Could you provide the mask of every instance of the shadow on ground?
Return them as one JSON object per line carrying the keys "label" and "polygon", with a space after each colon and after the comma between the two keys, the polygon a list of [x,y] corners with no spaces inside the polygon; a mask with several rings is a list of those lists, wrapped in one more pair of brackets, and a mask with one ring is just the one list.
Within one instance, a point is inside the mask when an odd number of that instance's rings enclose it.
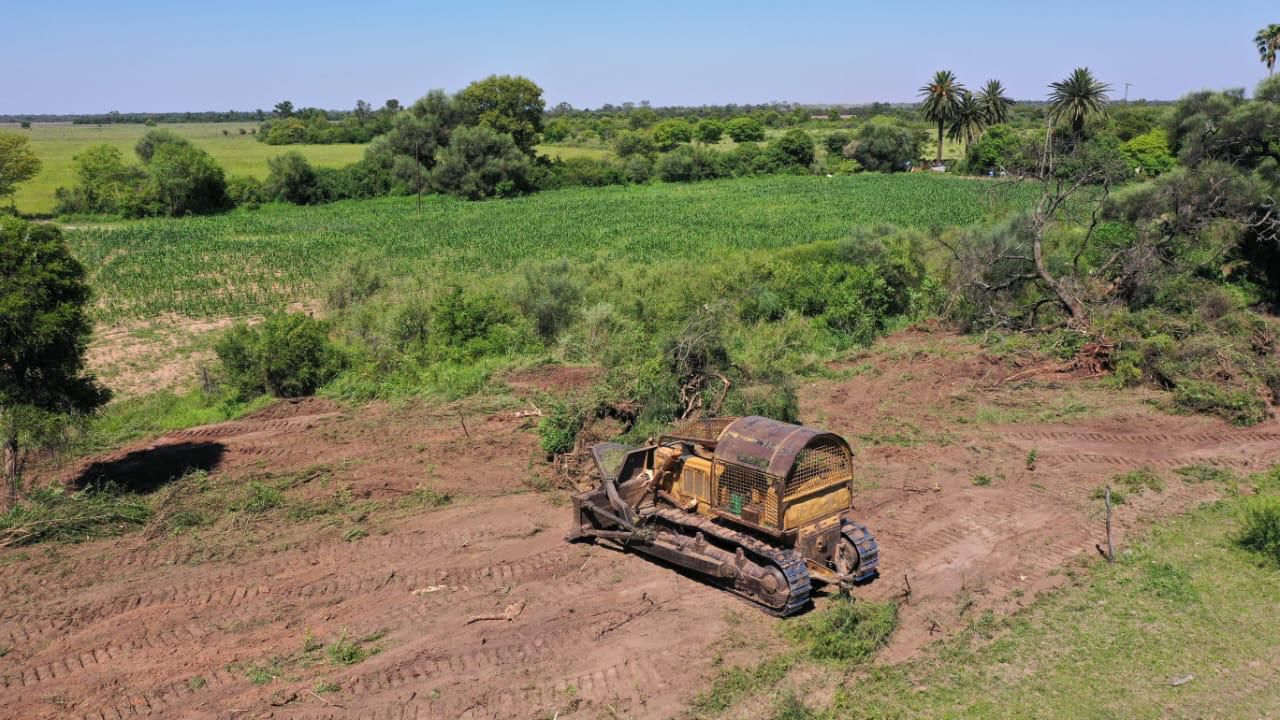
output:
{"label": "shadow on ground", "polygon": [[199,470],[210,472],[218,467],[226,452],[225,446],[216,442],[187,442],[157,446],[135,451],[113,459],[94,462],[72,480],[76,487],[104,486],[111,483],[124,490],[141,493],[153,492],[169,482],[189,472]]}

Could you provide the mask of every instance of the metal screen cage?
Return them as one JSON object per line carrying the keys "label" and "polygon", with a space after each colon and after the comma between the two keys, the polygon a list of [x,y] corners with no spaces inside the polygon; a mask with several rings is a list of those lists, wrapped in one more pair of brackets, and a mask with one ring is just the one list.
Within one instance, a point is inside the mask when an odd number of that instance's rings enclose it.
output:
{"label": "metal screen cage", "polygon": [[701,440],[709,443],[718,440],[724,429],[740,418],[734,417],[711,417],[707,418],[696,418],[683,422],[667,435],[674,437]]}
{"label": "metal screen cage", "polygon": [[748,519],[752,517],[758,518],[755,522],[763,526],[777,528],[779,521],[778,479],[753,468],[717,460],[713,469],[714,484],[716,496],[714,505],[719,509],[734,515]]}
{"label": "metal screen cage", "polygon": [[846,442],[837,435],[817,429],[752,416],[733,420],[725,425],[717,440],[713,474],[714,499],[712,503],[717,509],[775,531],[783,531],[780,522],[788,505],[822,489],[852,481],[852,454]]}
{"label": "metal screen cage", "polygon": [[797,454],[790,473],[785,484],[785,499],[790,500],[828,486],[839,483],[847,482],[852,479],[852,457],[847,445],[840,441],[824,437],[816,439]]}

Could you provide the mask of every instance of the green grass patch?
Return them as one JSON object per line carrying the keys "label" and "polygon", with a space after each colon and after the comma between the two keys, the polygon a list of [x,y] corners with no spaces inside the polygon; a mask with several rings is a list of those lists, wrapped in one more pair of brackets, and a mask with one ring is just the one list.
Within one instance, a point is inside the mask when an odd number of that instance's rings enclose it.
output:
{"label": "green grass patch", "polygon": [[82,450],[86,452],[114,448],[136,439],[156,436],[172,431],[231,420],[267,406],[275,400],[264,395],[243,400],[227,395],[209,395],[198,388],[180,394],[166,390],[113,402],[92,420]]}
{"label": "green grass patch", "polygon": [[[72,159],[93,144],[104,143],[117,147],[131,163],[136,161],[134,146],[145,133],[153,128],[138,124],[79,125],[68,123],[34,123],[29,130],[21,130],[15,125],[2,125],[0,129],[20,132],[30,137],[32,149],[42,161],[41,171],[33,179],[18,186],[13,202],[22,213],[51,213],[55,205],[55,190],[59,187],[71,187],[77,182]],[[265,179],[268,173],[267,160],[294,150],[303,153],[313,165],[321,167],[339,167],[362,159],[365,145],[351,144],[271,146],[257,141],[248,131],[257,127],[257,123],[232,122],[228,123],[167,123],[159,126],[189,139],[198,147],[208,152],[223,168],[227,176],[243,175]]]}
{"label": "green grass patch", "polygon": [[1240,477],[1231,470],[1207,464],[1195,464],[1177,468],[1173,471],[1188,483],[1200,483],[1233,484],[1239,481]]}
{"label": "green grass patch", "polygon": [[879,649],[887,644],[897,624],[898,605],[893,602],[854,601],[848,598],[836,598],[829,607],[789,622],[784,627],[784,633],[789,639],[805,648],[807,655],[815,660],[855,663],[866,661]]}
{"label": "green grass patch", "polygon": [[724,670],[713,680],[710,688],[696,697],[692,703],[691,708],[697,717],[716,716],[728,710],[747,697],[764,690],[771,689],[786,676],[796,659],[793,655],[783,655],[768,658],[752,667],[735,667]]}
{"label": "green grass patch", "polygon": [[1136,495],[1149,489],[1155,492],[1162,492],[1165,488],[1165,481],[1149,467],[1144,467],[1118,475],[1113,478],[1113,483],[1124,490],[1127,494]]}
{"label": "green grass patch", "polygon": [[77,542],[97,537],[117,535],[146,523],[152,516],[151,506],[141,497],[133,493],[125,492],[112,484],[101,488],[93,487],[74,492],[58,485],[31,490],[24,501],[0,516],[0,547],[26,545],[49,541]]}
{"label": "green grass patch", "polygon": [[[1280,581],[1280,564],[1256,562],[1256,556],[1235,544],[1257,527],[1280,528],[1280,498],[1265,496],[1256,500],[1238,498],[1208,506],[1154,529],[1150,536],[1121,553],[1114,566],[1097,560],[1081,581],[1042,598],[1012,617],[994,619],[984,631],[972,628],[908,663],[860,671],[837,691],[832,705],[805,717],[832,718],[1090,718],[1261,717],[1280,707],[1280,628],[1274,621],[1274,589]],[[1248,548],[1270,546],[1270,528]],[[1171,687],[1172,679],[1195,676],[1183,686]]]}

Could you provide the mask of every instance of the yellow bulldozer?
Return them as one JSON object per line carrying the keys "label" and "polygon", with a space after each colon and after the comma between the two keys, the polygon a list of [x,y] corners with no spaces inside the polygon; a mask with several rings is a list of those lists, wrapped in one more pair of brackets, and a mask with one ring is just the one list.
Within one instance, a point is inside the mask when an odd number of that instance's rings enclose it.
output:
{"label": "yellow bulldozer", "polygon": [[599,486],[573,496],[573,526],[567,538],[571,541],[609,541],[691,571],[780,617],[797,613],[809,605],[811,580],[846,588],[876,578],[880,552],[873,535],[853,518],[853,454],[846,440],[833,433],[756,416],[697,419],[684,424],[644,448],[605,443],[590,448],[599,473]]}

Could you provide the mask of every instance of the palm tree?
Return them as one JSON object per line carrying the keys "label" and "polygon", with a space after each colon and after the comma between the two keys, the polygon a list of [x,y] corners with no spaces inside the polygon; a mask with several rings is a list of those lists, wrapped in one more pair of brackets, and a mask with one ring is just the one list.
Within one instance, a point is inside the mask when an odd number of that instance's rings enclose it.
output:
{"label": "palm tree", "polygon": [[954,141],[963,141],[966,153],[970,144],[980,136],[986,124],[986,116],[982,104],[972,93],[965,91],[961,95],[948,129],[948,138]]}
{"label": "palm tree", "polygon": [[1254,39],[1260,56],[1260,60],[1267,67],[1269,77],[1273,72],[1277,58],[1277,54],[1280,49],[1280,24],[1271,24],[1259,31]]}
{"label": "palm tree", "polygon": [[998,79],[988,80],[978,95],[978,102],[983,111],[986,124],[993,125],[1007,122],[1009,108],[1016,103],[1005,95],[1005,89]]}
{"label": "palm tree", "polygon": [[1049,116],[1052,121],[1066,120],[1070,121],[1073,135],[1080,137],[1087,120],[1105,115],[1108,100],[1106,94],[1110,89],[1109,85],[1096,79],[1087,68],[1076,68],[1067,79],[1050,84],[1051,91],[1049,98]]}
{"label": "palm tree", "polygon": [[961,94],[964,90],[964,86],[958,82],[954,73],[948,70],[941,70],[936,72],[931,82],[921,87],[919,93],[924,99],[921,110],[925,119],[936,124],[938,129],[938,139],[937,162],[942,163],[943,147],[943,135],[945,126],[954,119]]}

